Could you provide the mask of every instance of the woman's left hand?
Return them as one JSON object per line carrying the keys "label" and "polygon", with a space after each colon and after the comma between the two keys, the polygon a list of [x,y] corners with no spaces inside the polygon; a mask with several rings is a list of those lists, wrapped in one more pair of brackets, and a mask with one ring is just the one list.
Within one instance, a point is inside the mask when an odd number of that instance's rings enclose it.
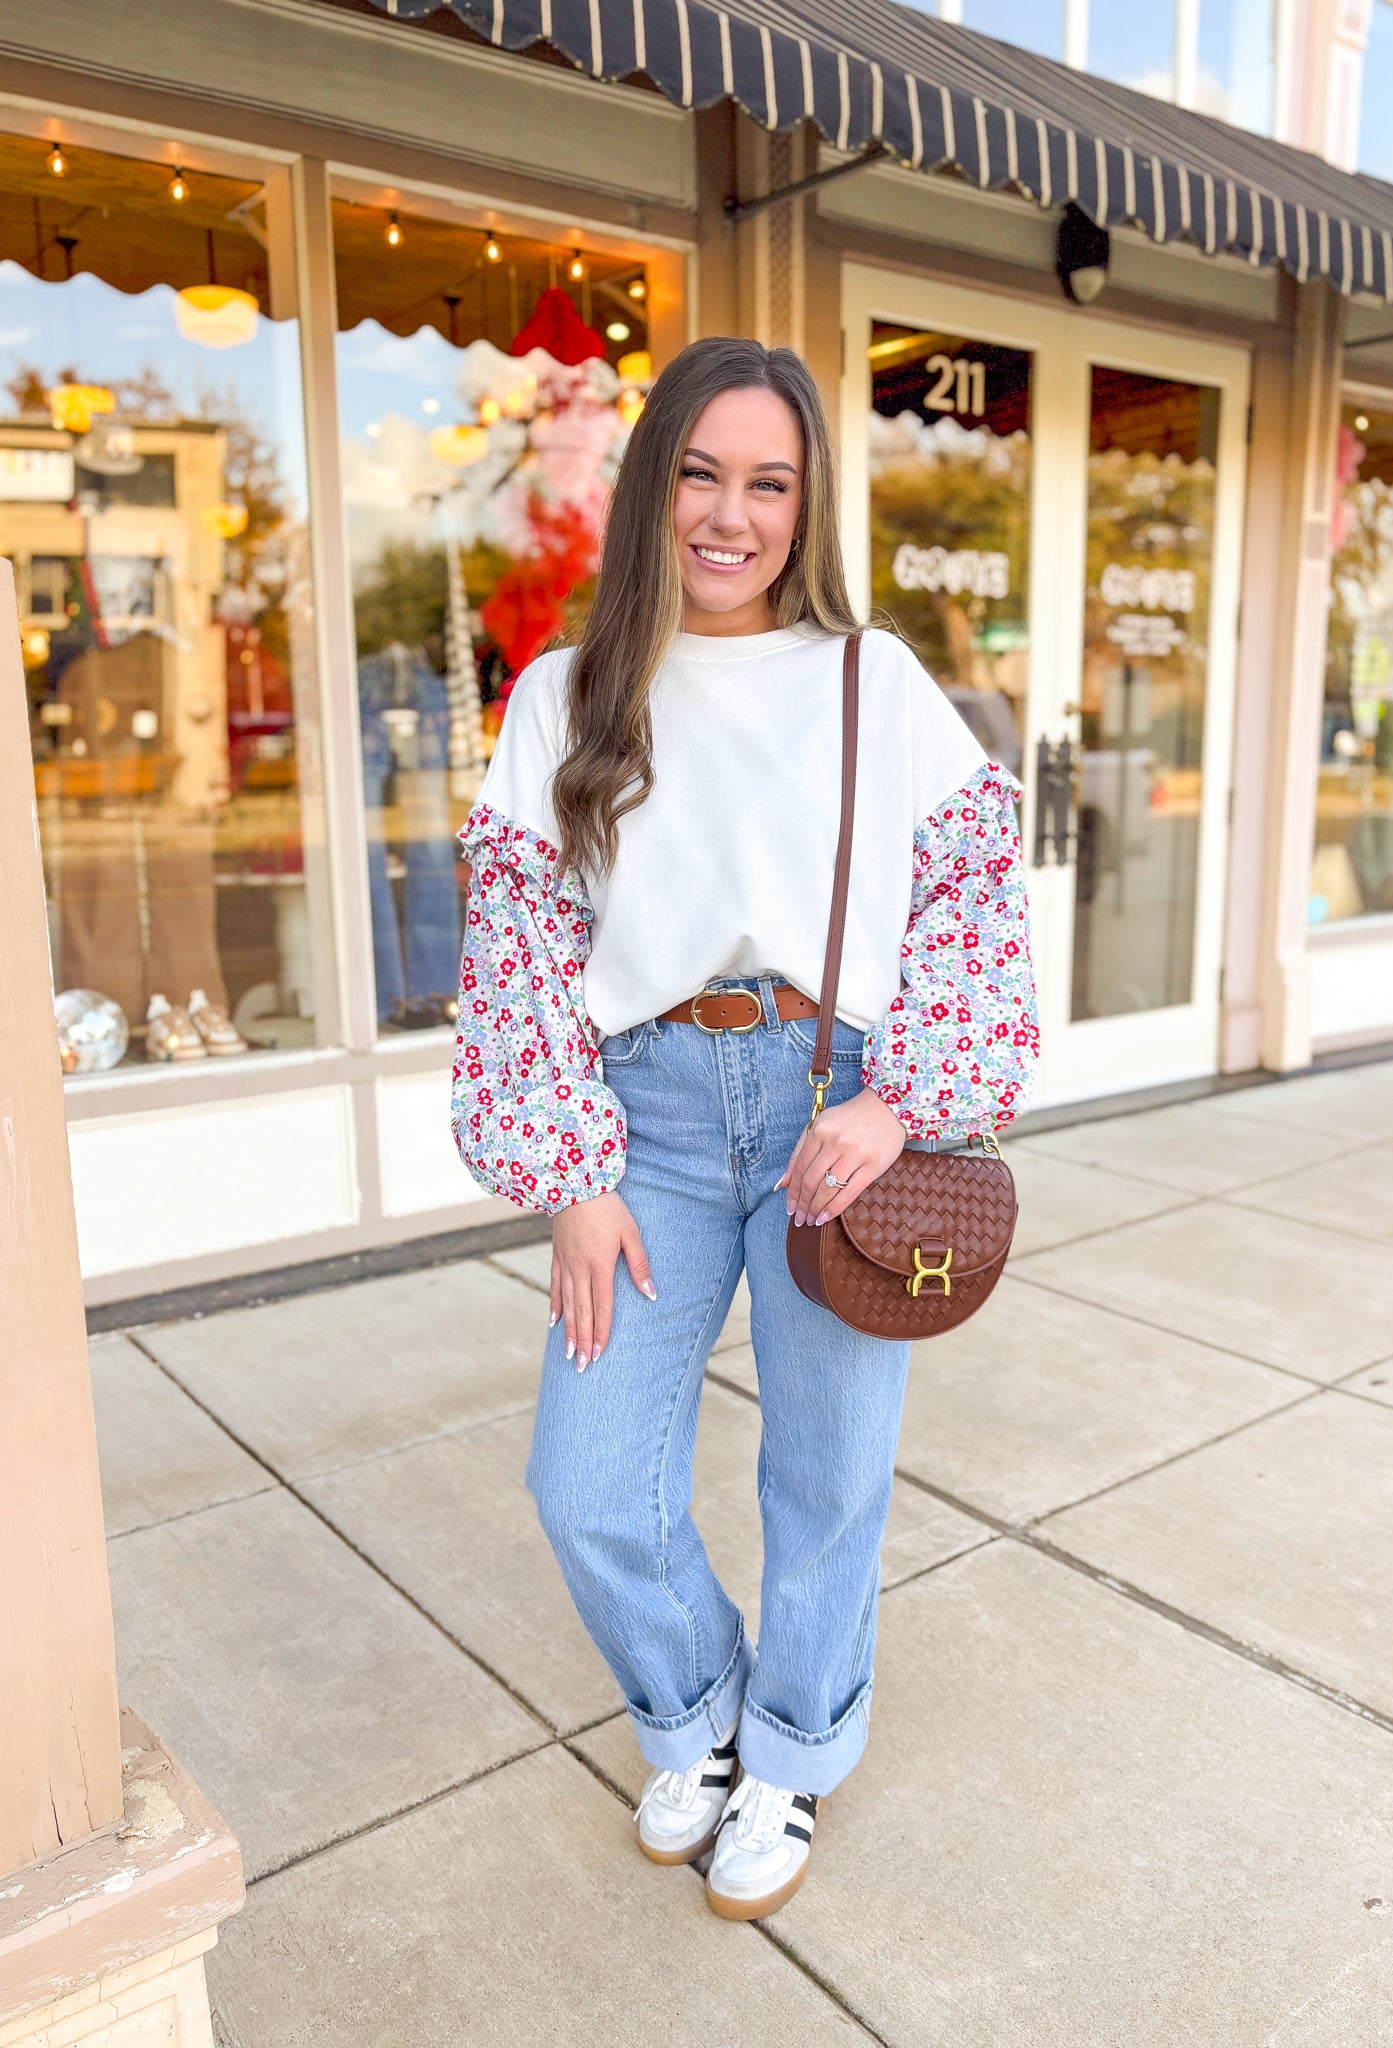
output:
{"label": "woman's left hand", "polygon": [[[776,1185],[788,1187],[788,1212],[800,1224],[810,1221],[821,1224],[838,1215],[895,1160],[905,1143],[906,1131],[897,1116],[872,1089],[864,1089],[854,1099],[821,1112],[800,1136],[785,1173]],[[829,1188],[824,1177],[830,1172],[846,1187]]]}

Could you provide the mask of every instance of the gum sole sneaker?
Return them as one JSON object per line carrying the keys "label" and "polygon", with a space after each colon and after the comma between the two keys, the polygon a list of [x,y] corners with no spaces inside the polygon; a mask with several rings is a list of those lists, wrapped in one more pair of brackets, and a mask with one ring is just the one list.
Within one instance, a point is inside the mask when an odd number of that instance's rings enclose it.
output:
{"label": "gum sole sneaker", "polygon": [[781,1908],[801,1886],[809,1868],[812,1838],[819,1802],[814,1795],[796,1793],[747,1776],[737,1785],[722,1814],[706,1885],[707,1903],[718,1916],[733,1920],[761,1920]]}
{"label": "gum sole sneaker", "polygon": [[707,1753],[685,1772],[658,1769],[650,1774],[635,1815],[640,1848],[649,1859],[664,1866],[690,1863],[711,1848],[721,1816],[737,1777],[735,1730],[733,1726],[723,1743]]}

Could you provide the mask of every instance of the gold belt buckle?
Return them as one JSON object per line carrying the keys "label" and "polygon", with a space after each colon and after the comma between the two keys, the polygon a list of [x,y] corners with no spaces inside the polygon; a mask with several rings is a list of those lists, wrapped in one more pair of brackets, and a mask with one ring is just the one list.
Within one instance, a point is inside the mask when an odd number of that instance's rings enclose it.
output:
{"label": "gold belt buckle", "polygon": [[[736,1035],[744,1035],[758,1028],[764,1020],[763,1004],[756,992],[744,989],[720,990],[708,986],[691,999],[690,1009],[692,1020],[706,1035],[720,1035],[727,1030]],[[749,1023],[713,1026],[707,1026],[702,1020],[698,1010],[698,1006],[706,996],[724,1000],[734,996],[745,996],[755,1005],[755,1014]]]}

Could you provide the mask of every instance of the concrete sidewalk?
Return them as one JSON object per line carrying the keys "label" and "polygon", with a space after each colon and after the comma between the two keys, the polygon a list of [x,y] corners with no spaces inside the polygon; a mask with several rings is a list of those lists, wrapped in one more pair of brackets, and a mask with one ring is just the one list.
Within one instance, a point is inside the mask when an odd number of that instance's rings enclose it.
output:
{"label": "concrete sidewalk", "polygon": [[[1017,1258],[986,1312],[915,1358],[886,1547],[875,1714],[866,1762],[825,1809],[811,1881],[764,1929],[716,1921],[693,1871],[655,1869],[634,1848],[629,1810],[643,1775],[610,1676],[577,1624],[521,1484],[546,1307],[544,1247],[93,1340],[123,1699],[157,1727],[242,1837],[249,1901],[209,1960],[218,2029],[227,2048],[456,2048],[461,2045],[889,2043],[923,2048],[1365,2048],[1393,2040],[1393,1070],[1388,1062],[1015,1140],[1008,1149],[1023,1201]],[[757,1625],[756,1405],[747,1327],[738,1306],[711,1364],[698,1448],[697,1516],[718,1569]]]}

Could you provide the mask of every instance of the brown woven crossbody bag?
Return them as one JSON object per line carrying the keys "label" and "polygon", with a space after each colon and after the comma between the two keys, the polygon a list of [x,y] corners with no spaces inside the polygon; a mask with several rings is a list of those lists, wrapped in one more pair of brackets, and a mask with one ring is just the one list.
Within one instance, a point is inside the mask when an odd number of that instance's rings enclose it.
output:
{"label": "brown woven crossbody bag", "polygon": [[[966,1153],[906,1150],[836,1218],[824,1225],[788,1223],[787,1254],[790,1271],[802,1294],[862,1333],[897,1340],[925,1338],[957,1326],[984,1303],[1001,1275],[1018,1214],[1013,1178],[990,1135]],[[820,1112],[831,1075],[829,1062],[848,896],[855,800],[860,634],[847,638],[843,670],[843,743],[841,813],[832,902],[813,1060],[807,1077],[814,1093],[810,1124]]]}

